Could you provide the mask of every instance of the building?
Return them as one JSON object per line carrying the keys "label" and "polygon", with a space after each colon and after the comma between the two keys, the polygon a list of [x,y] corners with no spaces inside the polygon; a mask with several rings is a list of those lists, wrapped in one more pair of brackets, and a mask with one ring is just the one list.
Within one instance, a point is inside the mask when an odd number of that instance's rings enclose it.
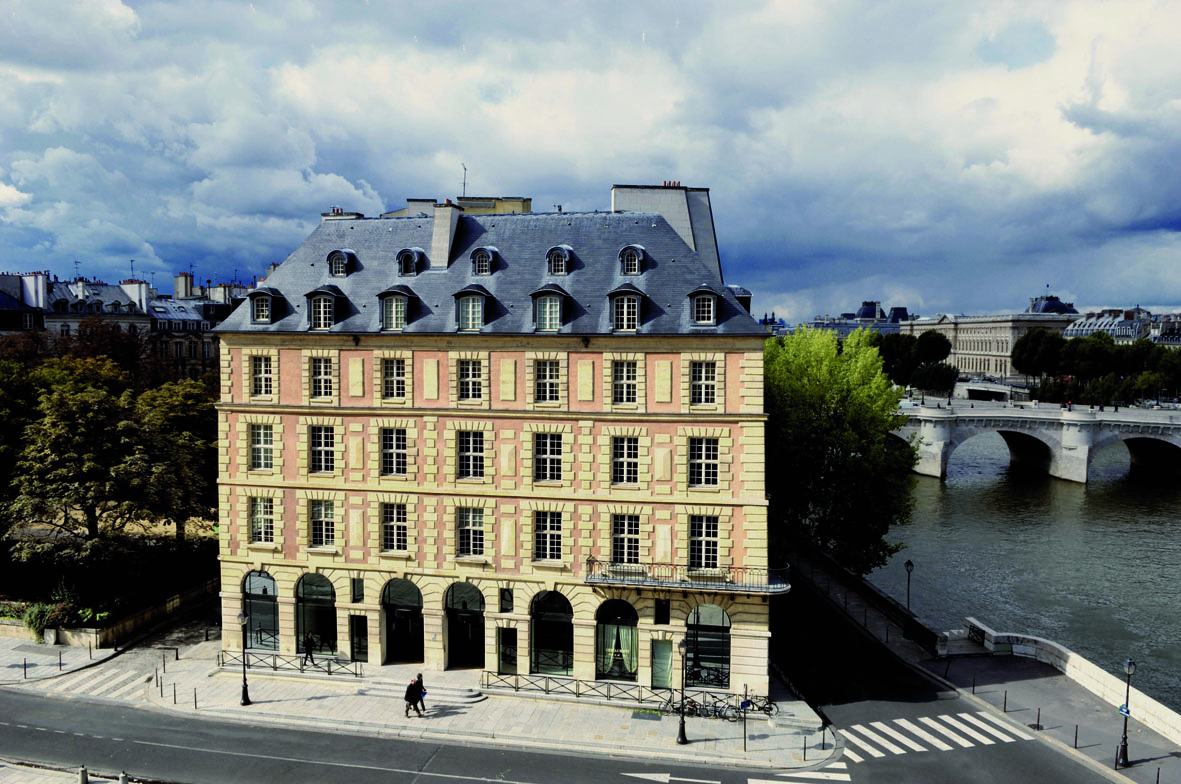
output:
{"label": "building", "polygon": [[1088,313],[1070,324],[1064,332],[1066,338],[1086,337],[1100,332],[1108,334],[1117,345],[1130,344],[1142,338],[1150,339],[1160,331],[1158,321],[1150,312],[1138,306],[1130,309],[1114,308]]}
{"label": "building", "polygon": [[866,329],[884,334],[898,333],[901,322],[917,318],[910,315],[906,307],[892,307],[887,315],[879,301],[863,301],[860,308],[855,312],[843,313],[836,317],[828,315],[817,315],[812,322],[804,323],[799,326],[835,332],[840,340],[844,340],[856,329]]}
{"label": "building", "polygon": [[932,318],[914,318],[900,323],[901,333],[918,335],[932,329],[947,336],[952,346],[947,362],[956,366],[961,374],[984,375],[1003,381],[1018,381],[1025,378],[1013,368],[1011,358],[1012,347],[1017,340],[1032,329],[1040,328],[1060,332],[1065,331],[1079,316],[1072,303],[1065,303],[1052,294],[1031,298],[1026,310],[1022,313],[979,316],[969,316],[940,314]]}
{"label": "building", "polygon": [[192,274],[183,272],[175,276],[173,297],[161,296],[152,289],[146,306],[151,322],[151,341],[157,357],[169,366],[173,375],[179,378],[197,378],[206,373],[218,370],[219,340],[212,330],[231,312],[235,304],[243,300],[248,290],[240,284],[223,284],[194,287]]}
{"label": "building", "polygon": [[[786,573],[767,564],[762,349],[765,332],[722,279],[707,189],[667,186],[614,186],[611,212],[470,215],[453,202],[433,203],[404,216],[371,218],[334,211],[222,324],[220,547],[224,626],[235,629],[240,611],[249,616],[247,646],[291,654],[309,632],[320,651],[376,665],[399,662],[667,686],[681,683],[677,642],[687,641],[687,684],[767,693],[769,595],[788,591]],[[241,646],[239,635],[226,635],[226,648]]]}

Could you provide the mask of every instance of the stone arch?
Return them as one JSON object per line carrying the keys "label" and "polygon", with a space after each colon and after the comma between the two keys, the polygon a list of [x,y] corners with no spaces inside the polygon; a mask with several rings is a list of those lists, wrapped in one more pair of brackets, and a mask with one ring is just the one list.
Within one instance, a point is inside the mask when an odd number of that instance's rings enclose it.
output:
{"label": "stone arch", "polygon": [[999,435],[1007,445],[1011,465],[1030,467],[1050,474],[1061,445],[1056,438],[1049,438],[1043,429],[1018,429],[1006,425],[997,427],[955,427],[942,457],[941,476],[946,476],[948,463],[956,450],[969,440],[977,436],[992,433]]}
{"label": "stone arch", "polygon": [[729,614],[718,604],[701,603],[692,608],[686,619],[686,686],[728,689],[730,677],[732,621]]}
{"label": "stone arch", "polygon": [[306,635],[311,635],[314,653],[335,653],[337,649],[336,601],[336,591],[331,581],[326,576],[316,573],[305,573],[296,584],[296,636],[302,651]]}
{"label": "stone arch", "polygon": [[595,658],[596,679],[636,681],[639,661],[638,626],[639,614],[631,603],[621,599],[608,599],[601,603],[596,613]]}
{"label": "stone arch", "polygon": [[1147,433],[1130,431],[1108,433],[1094,442],[1088,455],[1087,466],[1088,476],[1095,456],[1106,448],[1121,442],[1128,449],[1131,470],[1168,474],[1181,474],[1181,437],[1164,433]]}
{"label": "stone arch", "polygon": [[248,626],[244,643],[247,648],[278,650],[279,635],[277,581],[268,572],[261,570],[254,570],[247,573],[242,581],[243,603],[243,612],[248,618]]}
{"label": "stone arch", "polygon": [[573,607],[568,597],[556,590],[544,590],[536,593],[530,603],[530,672],[543,674],[569,676],[573,674],[574,658]]}
{"label": "stone arch", "polygon": [[454,582],[447,589],[443,597],[444,611],[446,615],[446,667],[451,668],[483,668],[485,655],[484,616],[486,604],[482,590],[471,582]]}
{"label": "stone arch", "polygon": [[381,592],[381,605],[385,627],[385,652],[384,663],[422,663],[424,650],[423,596],[419,587],[409,579],[393,578],[386,582]]}

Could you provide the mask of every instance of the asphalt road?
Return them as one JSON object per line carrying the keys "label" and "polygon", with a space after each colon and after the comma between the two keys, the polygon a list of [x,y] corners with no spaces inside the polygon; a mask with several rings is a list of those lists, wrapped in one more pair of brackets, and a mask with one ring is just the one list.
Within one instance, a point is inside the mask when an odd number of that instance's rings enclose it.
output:
{"label": "asphalt road", "polygon": [[982,784],[1012,784],[1017,781],[1044,784],[1084,784],[1108,779],[1037,738],[1037,731],[1005,719],[991,720],[973,703],[943,689],[898,661],[837,609],[826,603],[801,580],[793,585],[792,608],[797,627],[810,632],[792,637],[783,663],[796,684],[846,738],[848,748],[860,761],[847,757],[850,781],[871,784],[882,782]]}

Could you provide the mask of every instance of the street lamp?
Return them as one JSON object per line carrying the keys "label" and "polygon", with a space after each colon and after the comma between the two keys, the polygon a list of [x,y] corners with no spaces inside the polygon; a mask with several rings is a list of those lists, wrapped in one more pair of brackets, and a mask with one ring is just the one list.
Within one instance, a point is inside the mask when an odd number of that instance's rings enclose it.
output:
{"label": "street lamp", "polygon": [[904,565],[907,575],[907,614],[910,615],[910,598],[911,576],[914,569],[914,563],[908,559]]}
{"label": "street lamp", "polygon": [[1116,768],[1129,766],[1127,730],[1129,714],[1130,680],[1136,669],[1136,663],[1129,658],[1124,665],[1126,676],[1126,685],[1125,702],[1121,709],[1123,716],[1123,732],[1116,759]]}
{"label": "street lamp", "polygon": [[677,648],[681,657],[682,665],[681,691],[679,729],[676,741],[678,745],[684,745],[688,743],[685,728],[685,691],[686,669],[686,660],[687,644],[683,637],[678,643]]}
{"label": "street lamp", "polygon": [[251,702],[248,691],[247,676],[247,640],[249,616],[244,613],[240,612],[237,617],[239,623],[242,629],[242,672],[243,678],[241,700],[240,704],[243,706],[250,706]]}

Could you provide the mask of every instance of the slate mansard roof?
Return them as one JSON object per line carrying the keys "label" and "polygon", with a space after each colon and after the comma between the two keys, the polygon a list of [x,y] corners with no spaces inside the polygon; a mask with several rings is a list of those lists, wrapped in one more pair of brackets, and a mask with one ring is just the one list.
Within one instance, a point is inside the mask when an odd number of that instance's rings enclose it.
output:
{"label": "slate mansard roof", "polygon": [[[459,216],[449,260],[420,258],[414,275],[400,275],[397,255],[408,248],[425,257],[432,246],[433,218],[429,216],[327,219],[265,280],[265,286],[249,295],[272,297],[272,323],[252,323],[249,301],[239,306],[217,329],[222,332],[296,333],[309,331],[309,293],[336,286],[336,319],[329,333],[374,334],[381,332],[379,294],[408,296],[405,334],[453,334],[457,332],[458,293],[480,287],[487,291],[481,334],[534,334],[533,295],[549,291],[563,292],[561,335],[612,335],[611,294],[625,294],[631,286],[642,292],[637,335],[710,334],[762,336],[766,334],[707,263],[678,234],[662,214],[648,212],[603,212]],[[694,324],[690,294],[707,292],[716,294],[715,327]],[[619,254],[628,245],[643,249],[639,275],[623,275]],[[547,252],[558,246],[568,250],[567,274],[548,275]],[[474,274],[470,255],[478,248],[494,249],[491,274]],[[348,254],[347,275],[331,276],[327,259],[336,250]]]}

